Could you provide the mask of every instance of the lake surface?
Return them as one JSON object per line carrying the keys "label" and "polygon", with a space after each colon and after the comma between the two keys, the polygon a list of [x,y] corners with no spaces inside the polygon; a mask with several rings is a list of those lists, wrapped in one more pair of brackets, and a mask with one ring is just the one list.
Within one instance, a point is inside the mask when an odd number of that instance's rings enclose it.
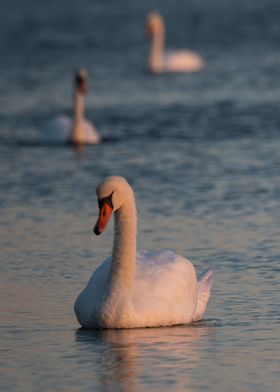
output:
{"label": "lake surface", "polygon": [[[0,161],[1,253],[0,276],[0,388],[4,391],[216,391],[277,391],[280,387],[279,225],[280,219],[280,59],[279,2],[275,0],[260,3],[251,0],[173,1],[143,1],[118,2],[97,0],[36,2],[36,0],[5,2],[1,5],[0,43]],[[199,273],[211,265],[216,274],[212,295],[203,321],[192,325],[162,328],[110,331],[86,331],[79,328],[73,312],[74,300],[100,262],[111,253],[113,224],[101,237],[93,236],[92,229],[98,214],[95,187],[106,175],[124,175],[134,187],[138,208],[139,248],[150,250],[170,249],[190,259]],[[105,139],[104,143],[77,151],[69,146],[44,144],[44,124],[56,114],[71,113],[73,70],[85,64],[91,73],[85,112]],[[146,65],[149,44],[143,37],[145,15],[152,9],[159,9],[166,18],[168,47],[189,47],[200,53],[207,62],[204,70],[196,74],[154,76],[147,72]]]}

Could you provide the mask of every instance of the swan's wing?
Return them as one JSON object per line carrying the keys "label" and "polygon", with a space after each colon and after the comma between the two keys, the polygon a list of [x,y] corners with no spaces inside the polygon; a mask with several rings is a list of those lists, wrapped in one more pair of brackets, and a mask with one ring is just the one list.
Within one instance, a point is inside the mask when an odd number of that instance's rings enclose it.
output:
{"label": "swan's wing", "polygon": [[99,134],[93,124],[87,120],[84,120],[83,124],[84,128],[84,131],[85,143],[93,144],[97,144],[100,143],[101,139],[101,138]]}
{"label": "swan's wing", "polygon": [[203,66],[203,61],[201,57],[196,53],[190,50],[172,50],[170,51],[166,51],[163,58],[165,69],[168,71],[175,71],[173,72],[180,71],[191,72],[200,70]]}
{"label": "swan's wing", "polygon": [[173,315],[172,319],[178,321],[178,323],[190,321],[196,306],[198,289],[195,270],[192,263],[188,260],[170,251],[154,253],[142,252],[137,254],[137,270],[135,284],[134,296],[133,297],[136,311],[145,314],[145,317],[152,317],[163,320],[162,324],[168,323],[171,314]]}
{"label": "swan's wing", "polygon": [[65,115],[60,115],[48,121],[45,128],[42,130],[44,131],[43,135],[43,139],[45,142],[60,143],[65,142],[69,139],[71,132],[73,124],[72,119],[69,117]]}

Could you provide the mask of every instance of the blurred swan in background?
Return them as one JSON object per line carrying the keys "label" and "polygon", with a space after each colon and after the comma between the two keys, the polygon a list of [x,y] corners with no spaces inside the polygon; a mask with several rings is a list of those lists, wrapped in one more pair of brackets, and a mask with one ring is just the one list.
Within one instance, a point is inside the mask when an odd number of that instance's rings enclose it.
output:
{"label": "blurred swan in background", "polygon": [[84,67],[76,72],[74,80],[74,98],[73,117],[65,115],[60,115],[56,117],[48,122],[45,136],[48,142],[66,142],[76,144],[97,144],[101,142],[101,138],[93,124],[84,118],[84,98],[87,93],[88,85],[88,72]]}
{"label": "blurred swan in background", "polygon": [[203,60],[197,53],[187,50],[165,51],[165,28],[163,19],[159,13],[154,12],[148,15],[146,21],[145,34],[151,36],[151,48],[148,62],[148,66],[151,71],[155,73],[168,72],[193,72],[201,70],[204,64]]}
{"label": "blurred swan in background", "polygon": [[165,326],[188,323],[200,320],[204,314],[209,297],[213,279],[213,270],[207,269],[198,280],[193,264],[188,260],[170,251],[163,251],[155,253],[141,252],[136,254],[136,236],[137,224],[136,209],[133,190],[123,177],[113,176],[105,179],[97,188],[98,203],[100,208],[99,216],[93,232],[98,235],[103,232],[113,212],[115,216],[115,230],[112,256],[107,259],[96,269],[85,288],[80,294],[76,300],[74,308],[78,322],[85,328],[131,328]]}

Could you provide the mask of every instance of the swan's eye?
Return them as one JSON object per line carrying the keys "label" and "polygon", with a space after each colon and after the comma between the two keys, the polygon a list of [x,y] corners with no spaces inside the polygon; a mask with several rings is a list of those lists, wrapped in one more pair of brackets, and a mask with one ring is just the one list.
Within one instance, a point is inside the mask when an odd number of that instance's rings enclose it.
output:
{"label": "swan's eye", "polygon": [[103,199],[98,199],[98,204],[100,210],[104,205],[105,204],[106,204],[111,208],[113,208],[112,198],[113,192],[108,196],[106,197],[101,198]]}

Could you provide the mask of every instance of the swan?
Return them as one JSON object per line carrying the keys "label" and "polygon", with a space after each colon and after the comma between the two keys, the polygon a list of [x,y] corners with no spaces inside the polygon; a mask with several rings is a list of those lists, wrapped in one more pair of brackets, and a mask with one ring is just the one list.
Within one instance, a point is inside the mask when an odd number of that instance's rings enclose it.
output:
{"label": "swan", "polygon": [[148,63],[149,70],[155,73],[168,72],[193,72],[201,70],[204,64],[202,58],[194,52],[189,50],[167,51],[164,50],[165,42],[164,44],[165,28],[163,19],[159,13],[154,12],[149,14],[146,20],[145,34],[151,36],[151,48]]}
{"label": "swan", "polygon": [[137,224],[135,200],[132,188],[123,177],[111,176],[102,181],[96,189],[99,207],[99,216],[93,231],[97,236],[104,231],[112,213],[114,212],[115,226],[112,256],[106,259],[94,272],[84,290],[80,293],[75,302],[74,309],[78,321],[82,327],[95,329],[104,328],[108,329],[168,326],[193,322],[200,320],[204,313],[210,294],[214,274],[212,269],[207,269],[197,281],[194,265],[188,260],[170,251],[164,251],[151,253],[144,251],[136,253],[136,229]]}
{"label": "swan", "polygon": [[60,115],[51,120],[47,125],[46,136],[47,141],[52,142],[67,142],[75,144],[97,144],[101,142],[101,138],[94,126],[94,125],[84,118],[84,97],[87,92],[88,76],[88,72],[84,67],[76,72],[74,80],[74,109],[73,118],[65,115]]}

